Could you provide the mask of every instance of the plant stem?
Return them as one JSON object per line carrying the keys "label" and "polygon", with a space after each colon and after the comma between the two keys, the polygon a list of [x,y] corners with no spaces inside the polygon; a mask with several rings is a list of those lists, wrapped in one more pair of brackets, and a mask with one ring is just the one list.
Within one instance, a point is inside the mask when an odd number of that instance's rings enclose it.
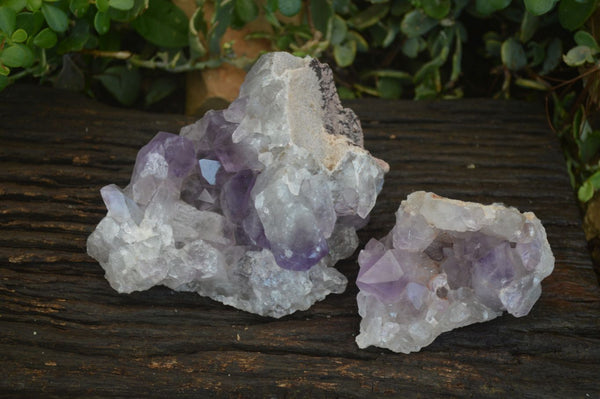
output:
{"label": "plant stem", "polygon": [[108,58],[128,61],[127,62],[131,65],[141,68],[152,69],[161,69],[173,73],[187,72],[204,69],[208,66],[214,66],[216,64],[220,63],[219,60],[208,60],[200,62],[196,62],[188,61],[187,63],[175,66],[177,59],[166,61],[158,61],[154,59],[142,59],[140,56],[129,51],[104,51],[92,49],[84,49],[79,52],[97,57]]}
{"label": "plant stem", "polygon": [[555,90],[561,87],[565,86],[569,84],[572,84],[581,79],[600,70],[600,63],[599,65],[598,63],[585,72],[579,75],[574,78],[564,81],[550,89]]}
{"label": "plant stem", "polygon": [[33,68],[28,68],[11,75],[7,78],[12,82],[13,82],[28,75],[33,73],[35,70],[35,68],[31,67]]}
{"label": "plant stem", "polygon": [[96,57],[109,58],[124,60],[130,59],[133,55],[130,51],[106,51],[91,49],[82,49],[80,52],[84,54],[88,54]]}
{"label": "plant stem", "polygon": [[151,59],[147,60],[140,59],[136,57],[132,57],[129,61],[131,65],[142,68],[153,69],[162,69],[169,72],[174,73],[187,72],[191,71],[204,69],[204,65],[200,64],[194,64],[189,62],[185,64],[177,66],[173,66],[171,62],[160,61],[156,61]]}

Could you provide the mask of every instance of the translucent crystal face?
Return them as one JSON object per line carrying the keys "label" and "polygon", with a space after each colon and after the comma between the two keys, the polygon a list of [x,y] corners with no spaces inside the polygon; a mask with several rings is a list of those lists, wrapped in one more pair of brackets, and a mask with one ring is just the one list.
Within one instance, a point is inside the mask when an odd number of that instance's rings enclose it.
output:
{"label": "translucent crystal face", "polygon": [[472,323],[489,320],[507,311],[516,316],[526,315],[540,296],[540,281],[552,272],[554,260],[542,225],[532,213],[520,214],[516,209],[495,205],[488,206],[445,199],[430,193],[417,192],[410,195],[397,212],[397,222],[390,234],[381,241],[372,239],[359,255],[360,270],[357,278],[359,310],[363,318],[357,342],[361,347],[375,345],[406,353],[418,350],[443,332]]}
{"label": "translucent crystal face", "polygon": [[338,259],[351,255],[358,243],[356,229],[364,224],[381,188],[387,165],[373,157],[362,148],[362,132],[357,118],[352,111],[341,107],[329,68],[309,58],[301,59],[285,53],[272,53],[262,57],[250,71],[237,99],[224,111],[210,111],[199,121],[182,129],[179,135],[161,132],[139,151],[130,184],[123,191],[113,185],[101,189],[108,213],[88,240],[88,252],[100,261],[112,286],[121,292],[129,292],[163,284],[178,290],[192,290],[245,310],[278,317],[308,307],[331,292],[342,292],[346,283],[345,277],[331,267]]}

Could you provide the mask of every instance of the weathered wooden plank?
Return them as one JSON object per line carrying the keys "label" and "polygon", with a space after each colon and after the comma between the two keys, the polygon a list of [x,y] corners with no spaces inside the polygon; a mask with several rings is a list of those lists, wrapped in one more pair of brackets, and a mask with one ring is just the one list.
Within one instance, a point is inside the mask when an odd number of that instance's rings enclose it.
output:
{"label": "weathered wooden plank", "polygon": [[484,100],[421,103],[362,100],[349,103],[361,117],[366,134],[366,147],[392,167],[369,225],[359,234],[363,245],[371,236],[382,237],[394,223],[393,213],[406,195],[415,190],[430,190],[445,196],[488,203],[501,202],[536,212],[545,225],[557,260],[555,273],[543,282],[544,293],[528,317],[517,319],[509,316],[447,333],[419,353],[404,355],[374,348],[359,350],[354,343],[359,321],[355,299],[356,257],[338,264],[351,282],[344,294],[331,296],[307,310],[278,320],[248,314],[190,293],[175,293],[163,287],[129,295],[119,295],[110,288],[99,265],[85,254],[85,240],[105,212],[98,190],[107,183],[127,184],[137,150],[159,130],[175,132],[192,119],[174,115],[156,115],[107,107],[71,93],[29,86],[13,86],[0,94],[0,366],[5,371],[0,383],[0,396],[29,397],[101,396],[186,397],[381,397],[598,397],[600,393],[600,287],[592,268],[557,140],[546,126],[542,107],[525,103]]}

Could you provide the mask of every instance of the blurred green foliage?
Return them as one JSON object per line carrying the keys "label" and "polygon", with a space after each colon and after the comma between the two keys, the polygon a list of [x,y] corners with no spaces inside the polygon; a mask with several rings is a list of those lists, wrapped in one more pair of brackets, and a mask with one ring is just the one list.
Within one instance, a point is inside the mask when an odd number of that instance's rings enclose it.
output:
{"label": "blurred green foliage", "polygon": [[[581,202],[587,202],[600,187],[599,152],[600,147],[599,88],[600,48],[597,41],[600,30],[598,0],[216,0],[210,1],[211,15],[205,15],[205,0],[195,0],[196,11],[190,18],[169,0],[0,0],[0,90],[16,80],[27,76],[52,82],[55,86],[91,92],[99,85],[123,105],[151,104],[165,98],[178,87],[172,73],[218,67],[225,62],[247,68],[254,60],[236,56],[231,44],[222,40],[227,29],[239,29],[258,18],[265,19],[264,30],[251,32],[246,39],[267,39],[273,50],[317,57],[332,64],[341,97],[352,98],[367,95],[389,99],[404,98],[425,99],[462,97],[466,93],[507,98],[519,94],[537,93],[547,96],[551,124],[563,141],[570,175]],[[146,79],[143,71],[153,71],[152,79]],[[166,71],[157,79],[155,70]]]}

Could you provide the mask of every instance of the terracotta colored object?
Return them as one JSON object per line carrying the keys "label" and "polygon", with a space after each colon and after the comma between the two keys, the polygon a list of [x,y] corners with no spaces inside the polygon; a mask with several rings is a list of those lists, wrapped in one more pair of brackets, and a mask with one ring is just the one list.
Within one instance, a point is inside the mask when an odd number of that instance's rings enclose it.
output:
{"label": "terracotta colored object", "polygon": [[[187,73],[186,84],[186,115],[201,115],[207,110],[213,108],[223,108],[238,96],[239,89],[246,75],[246,71],[230,64],[224,63],[221,67]],[[257,31],[267,31],[271,29],[269,24],[261,14],[258,18],[248,24],[241,30],[227,29],[220,43],[233,41],[233,51],[239,57],[244,56],[251,59],[257,58],[260,53],[271,49],[269,40],[260,39],[246,40],[245,38],[249,33]],[[174,0],[175,4],[179,7],[190,17],[196,9],[196,4],[194,0]],[[209,19],[214,11],[212,3],[205,3],[204,8],[205,16]]]}

